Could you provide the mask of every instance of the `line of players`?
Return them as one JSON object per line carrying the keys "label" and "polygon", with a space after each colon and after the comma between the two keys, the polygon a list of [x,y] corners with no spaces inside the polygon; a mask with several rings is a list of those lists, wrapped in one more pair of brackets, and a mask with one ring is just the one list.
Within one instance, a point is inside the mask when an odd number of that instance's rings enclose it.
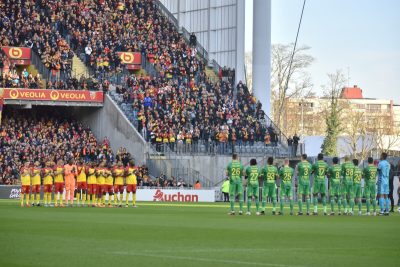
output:
{"label": "line of players", "polygon": [[54,192],[54,207],[64,207],[63,194],[65,189],[65,201],[67,206],[74,206],[74,195],[77,200],[76,206],[84,206],[86,205],[94,207],[122,207],[123,193],[126,185],[126,192],[125,207],[129,207],[129,202],[130,194],[132,194],[132,207],[136,207],[137,169],[131,161],[124,169],[122,162],[118,161],[114,166],[106,164],[106,162],[85,164],[82,160],[76,165],[71,158],[65,166],[61,160],[56,163],[50,161],[46,162],[44,168],[41,168],[39,162],[35,162],[33,166],[27,161],[21,169],[21,191],[20,200],[21,207],[28,206],[41,206],[41,189],[43,184],[43,203],[45,207],[52,206],[52,195]]}
{"label": "line of players", "polygon": [[[316,163],[312,165],[307,160],[307,155],[303,153],[301,161],[297,165],[295,170],[289,166],[289,159],[284,159],[284,166],[279,169],[273,165],[273,157],[268,157],[266,166],[262,169],[258,168],[256,159],[252,159],[245,171],[235,153],[227,168],[227,174],[230,180],[230,216],[235,214],[234,206],[235,196],[239,197],[239,214],[243,215],[243,192],[242,175],[247,179],[247,215],[251,214],[251,206],[253,197],[256,205],[256,215],[265,215],[266,198],[272,199],[272,214],[276,215],[277,193],[277,187],[280,187],[280,209],[277,215],[283,215],[285,199],[289,199],[290,207],[290,215],[293,215],[293,190],[292,185],[294,181],[297,186],[298,200],[298,210],[297,215],[303,215],[303,202],[306,202],[306,214],[310,216],[311,193],[312,188],[314,209],[312,215],[318,215],[318,196],[321,197],[324,215],[327,215],[327,190],[324,178],[328,177],[329,185],[330,215],[335,215],[335,205],[338,209],[338,214],[353,215],[356,202],[358,207],[358,214],[361,215],[362,205],[362,189],[361,184],[364,177],[364,196],[366,200],[367,215],[371,215],[371,205],[373,211],[372,215],[376,215],[376,199],[378,186],[380,210],[379,215],[389,215],[388,180],[390,165],[386,160],[387,154],[383,153],[378,168],[373,163],[373,159],[368,157],[368,166],[363,169],[359,167],[359,162],[356,158],[351,161],[347,156],[344,163],[340,165],[337,157],[333,157],[333,165],[329,166],[323,159],[323,154],[319,154]],[[259,207],[259,179],[263,180],[262,201],[262,208]],[[311,175],[314,175],[314,183],[311,189]],[[297,179],[293,181],[295,174]],[[377,184],[377,174],[379,179]]]}

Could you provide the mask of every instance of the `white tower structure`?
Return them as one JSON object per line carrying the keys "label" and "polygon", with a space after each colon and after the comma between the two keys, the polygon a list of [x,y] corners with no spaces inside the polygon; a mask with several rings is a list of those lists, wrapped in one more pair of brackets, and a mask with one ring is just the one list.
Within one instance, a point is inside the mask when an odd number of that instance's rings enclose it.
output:
{"label": "white tower structure", "polygon": [[252,86],[255,97],[261,102],[263,109],[269,117],[271,108],[270,104],[271,94],[270,82],[271,64],[271,0],[253,0],[253,32],[252,67],[253,77],[252,75],[253,82]]}

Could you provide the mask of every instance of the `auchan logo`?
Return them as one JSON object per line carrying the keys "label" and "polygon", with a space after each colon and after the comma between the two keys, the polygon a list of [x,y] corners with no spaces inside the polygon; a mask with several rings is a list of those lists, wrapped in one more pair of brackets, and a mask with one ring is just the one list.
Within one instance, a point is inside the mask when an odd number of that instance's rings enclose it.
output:
{"label": "auchan logo", "polygon": [[198,202],[198,195],[196,194],[183,194],[180,192],[179,192],[176,194],[165,194],[162,190],[158,189],[155,193],[153,197],[153,201],[173,202]]}

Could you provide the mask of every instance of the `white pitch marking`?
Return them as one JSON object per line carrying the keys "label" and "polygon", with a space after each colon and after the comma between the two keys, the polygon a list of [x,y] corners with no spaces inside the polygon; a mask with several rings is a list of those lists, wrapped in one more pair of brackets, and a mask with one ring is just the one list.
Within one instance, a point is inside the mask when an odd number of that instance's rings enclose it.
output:
{"label": "white pitch marking", "polygon": [[267,263],[249,262],[245,261],[227,260],[216,259],[208,258],[190,257],[184,256],[160,255],[142,253],[130,252],[123,252],[120,251],[116,252],[112,252],[112,254],[123,255],[131,255],[149,257],[167,258],[181,260],[200,261],[205,262],[220,263],[235,264],[242,265],[263,266],[289,267],[301,267],[303,266],[295,265],[289,265],[281,264]]}

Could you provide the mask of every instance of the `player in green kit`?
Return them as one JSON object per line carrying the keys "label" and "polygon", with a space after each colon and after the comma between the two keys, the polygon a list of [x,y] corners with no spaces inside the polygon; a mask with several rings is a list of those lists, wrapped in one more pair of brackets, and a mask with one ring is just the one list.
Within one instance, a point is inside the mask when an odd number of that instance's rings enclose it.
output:
{"label": "player in green kit", "polygon": [[243,171],[244,167],[238,159],[237,153],[232,155],[232,160],[229,164],[227,168],[227,174],[229,178],[230,182],[229,192],[230,202],[230,206],[231,210],[229,214],[231,215],[235,215],[234,205],[235,199],[235,198],[238,194],[239,200],[239,215],[243,215],[243,186],[242,181]]}
{"label": "player in green kit", "polygon": [[[354,168],[353,179],[353,188],[354,192],[353,194],[357,203],[358,207],[358,215],[362,215],[361,209],[362,207],[361,197],[362,195],[361,184],[362,176],[363,172],[361,168],[358,167],[358,163],[359,163],[358,159],[353,159]],[[353,213],[354,208],[354,200],[351,209]]]}
{"label": "player in green kit", "polygon": [[289,165],[289,159],[285,159],[284,162],[284,166],[280,169],[279,173],[280,181],[280,208],[279,215],[283,215],[283,211],[285,199],[285,197],[289,199],[290,203],[290,215],[293,215],[293,199],[292,186],[292,182],[294,171]]}
{"label": "player in green kit", "polygon": [[277,191],[276,181],[278,177],[278,169],[273,164],[273,157],[269,157],[267,160],[267,165],[262,169],[261,174],[263,178],[262,209],[261,214],[264,215],[265,213],[266,203],[267,197],[270,198],[273,204],[272,211],[272,215],[275,215],[276,203],[277,203],[276,196],[276,189]]}
{"label": "player in green kit", "polygon": [[250,162],[250,166],[246,168],[246,179],[248,180],[247,185],[247,210],[246,215],[251,215],[251,206],[252,198],[254,197],[256,205],[256,215],[260,215],[259,210],[259,181],[260,171],[258,167],[257,168],[257,163],[256,159],[251,159]]}
{"label": "player in green kit", "polygon": [[296,171],[297,169],[298,187],[298,202],[299,210],[298,215],[303,215],[302,207],[303,203],[303,197],[305,198],[306,202],[307,211],[307,215],[311,214],[309,213],[310,208],[310,177],[312,170],[312,166],[307,160],[307,154],[303,154],[301,157],[301,162],[297,164]]}
{"label": "player in green kit", "polygon": [[352,204],[354,201],[353,179],[354,169],[354,165],[350,160],[348,156],[345,157],[345,162],[341,165],[342,171],[342,175],[343,179],[342,184],[342,194],[344,210],[344,215],[350,215],[353,213],[348,213],[348,210],[347,205],[349,202],[350,206],[354,206],[354,204]]}
{"label": "player in green kit", "polygon": [[378,171],[376,166],[373,163],[373,158],[369,156],[368,161],[368,166],[363,170],[364,180],[365,181],[364,186],[364,195],[366,199],[367,215],[370,215],[370,209],[371,203],[372,201],[373,211],[373,215],[376,216],[376,179]]}
{"label": "player in green kit", "polygon": [[337,201],[338,207],[338,215],[341,215],[341,177],[342,171],[341,166],[337,163],[339,163],[339,161],[338,157],[334,157],[333,160],[333,165],[329,168],[328,172],[330,197],[331,211],[330,215],[335,215],[334,207],[335,205],[335,200]]}
{"label": "player in green kit", "polygon": [[321,195],[324,213],[324,215],[327,215],[326,198],[326,191],[325,178],[327,173],[328,167],[329,167],[327,163],[323,161],[323,155],[321,152],[317,157],[317,161],[313,166],[314,179],[313,190],[313,198],[314,210],[313,215],[318,215],[318,194],[320,194]]}

